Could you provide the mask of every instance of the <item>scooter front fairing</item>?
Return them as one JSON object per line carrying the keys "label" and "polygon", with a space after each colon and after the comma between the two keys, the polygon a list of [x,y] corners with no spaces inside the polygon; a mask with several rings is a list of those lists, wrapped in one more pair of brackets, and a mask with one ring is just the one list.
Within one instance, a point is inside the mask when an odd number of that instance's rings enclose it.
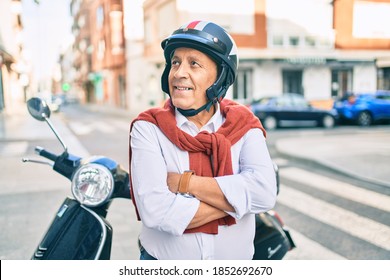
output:
{"label": "scooter front fairing", "polygon": [[58,211],[44,237],[32,257],[33,260],[79,260],[110,259],[112,236],[112,226],[102,217],[89,208],[82,205],[74,199],[66,198]]}

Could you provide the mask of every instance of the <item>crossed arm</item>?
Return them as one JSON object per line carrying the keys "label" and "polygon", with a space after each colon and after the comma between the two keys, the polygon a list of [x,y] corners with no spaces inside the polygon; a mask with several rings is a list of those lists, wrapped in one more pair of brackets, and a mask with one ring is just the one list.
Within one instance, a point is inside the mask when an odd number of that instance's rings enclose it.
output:
{"label": "crossed arm", "polygon": [[[190,223],[188,229],[197,227],[217,219],[228,215],[225,211],[234,212],[234,209],[226,199],[217,182],[214,178],[192,175],[188,187],[188,192],[196,197],[200,202],[199,208]],[[167,182],[170,192],[177,193],[181,174],[169,172],[167,178]]]}

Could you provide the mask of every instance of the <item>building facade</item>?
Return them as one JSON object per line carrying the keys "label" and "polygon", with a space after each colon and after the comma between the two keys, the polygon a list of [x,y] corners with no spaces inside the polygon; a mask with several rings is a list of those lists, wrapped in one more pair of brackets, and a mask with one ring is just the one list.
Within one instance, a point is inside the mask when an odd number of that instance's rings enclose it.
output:
{"label": "building facade", "polygon": [[126,93],[126,75],[125,46],[123,18],[123,5],[122,0],[71,0],[71,11],[74,21],[72,31],[75,38],[75,42],[73,46],[74,60],[74,66],[76,74],[75,81],[75,87],[83,92],[84,100],[88,102],[109,105],[107,106],[126,108],[127,104]]}
{"label": "building facade", "polygon": [[[390,0],[319,0],[315,1],[305,0],[248,0],[238,1],[232,0],[196,1],[174,0],[146,0],[143,4],[143,27],[144,31],[143,50],[138,53],[144,60],[142,68],[128,74],[132,79],[127,91],[129,100],[134,93],[138,97],[132,99],[130,108],[139,109],[139,107],[160,104],[166,96],[161,90],[160,79],[164,66],[163,53],[159,43],[178,27],[192,20],[206,20],[213,21],[221,25],[230,33],[237,43],[240,61],[237,81],[229,90],[227,96],[243,103],[248,103],[255,99],[268,95],[278,95],[288,92],[303,94],[308,100],[321,105],[323,100],[326,107],[328,102],[342,96],[346,92],[374,91],[378,89],[390,90],[389,80],[390,36],[385,24],[388,20],[383,17],[390,8]],[[133,62],[128,59],[129,70]]]}
{"label": "building facade", "polygon": [[0,2],[0,9],[1,13],[0,20],[0,112],[6,109],[11,109],[17,104],[24,101],[25,97],[25,87],[28,83],[25,66],[22,59],[22,47],[21,34],[23,27],[21,17],[21,4],[20,0],[5,0]]}

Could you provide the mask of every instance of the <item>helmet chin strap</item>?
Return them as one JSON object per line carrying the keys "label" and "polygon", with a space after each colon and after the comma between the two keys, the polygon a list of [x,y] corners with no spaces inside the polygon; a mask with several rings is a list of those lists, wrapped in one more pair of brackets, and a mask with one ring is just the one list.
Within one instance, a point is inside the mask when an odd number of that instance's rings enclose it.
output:
{"label": "helmet chin strap", "polygon": [[196,115],[200,112],[204,110],[207,110],[205,111],[209,112],[211,107],[214,103],[214,102],[212,99],[205,104],[199,108],[197,109],[187,109],[185,110],[178,108],[177,109],[181,114],[187,117],[195,116]]}

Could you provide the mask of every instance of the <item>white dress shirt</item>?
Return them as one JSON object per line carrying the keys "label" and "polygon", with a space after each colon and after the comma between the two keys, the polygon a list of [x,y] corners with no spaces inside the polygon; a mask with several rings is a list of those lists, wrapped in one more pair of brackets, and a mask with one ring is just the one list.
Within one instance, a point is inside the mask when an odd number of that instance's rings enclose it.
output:
{"label": "white dress shirt", "polygon": [[[232,158],[233,175],[224,176],[215,178],[228,201],[235,209],[235,213],[227,212],[236,219],[236,224],[229,226],[220,226],[216,235],[201,233],[182,234],[197,211],[200,201],[195,198],[190,198],[170,192],[167,185],[167,172],[173,172],[182,173],[189,169],[189,153],[181,150],[171,142],[156,125],[145,121],[136,121],[131,132],[132,161],[131,165],[132,183],[135,201],[143,224],[140,236],[141,243],[148,253],[158,259],[252,259],[254,251],[253,243],[255,231],[255,213],[264,212],[272,208],[276,200],[276,180],[272,162],[267,148],[265,139],[260,129],[251,129],[231,148]],[[223,123],[224,119],[217,105],[217,111],[207,124],[199,130],[196,126],[176,110],[177,127],[193,136],[197,135],[201,131],[216,132]]]}

